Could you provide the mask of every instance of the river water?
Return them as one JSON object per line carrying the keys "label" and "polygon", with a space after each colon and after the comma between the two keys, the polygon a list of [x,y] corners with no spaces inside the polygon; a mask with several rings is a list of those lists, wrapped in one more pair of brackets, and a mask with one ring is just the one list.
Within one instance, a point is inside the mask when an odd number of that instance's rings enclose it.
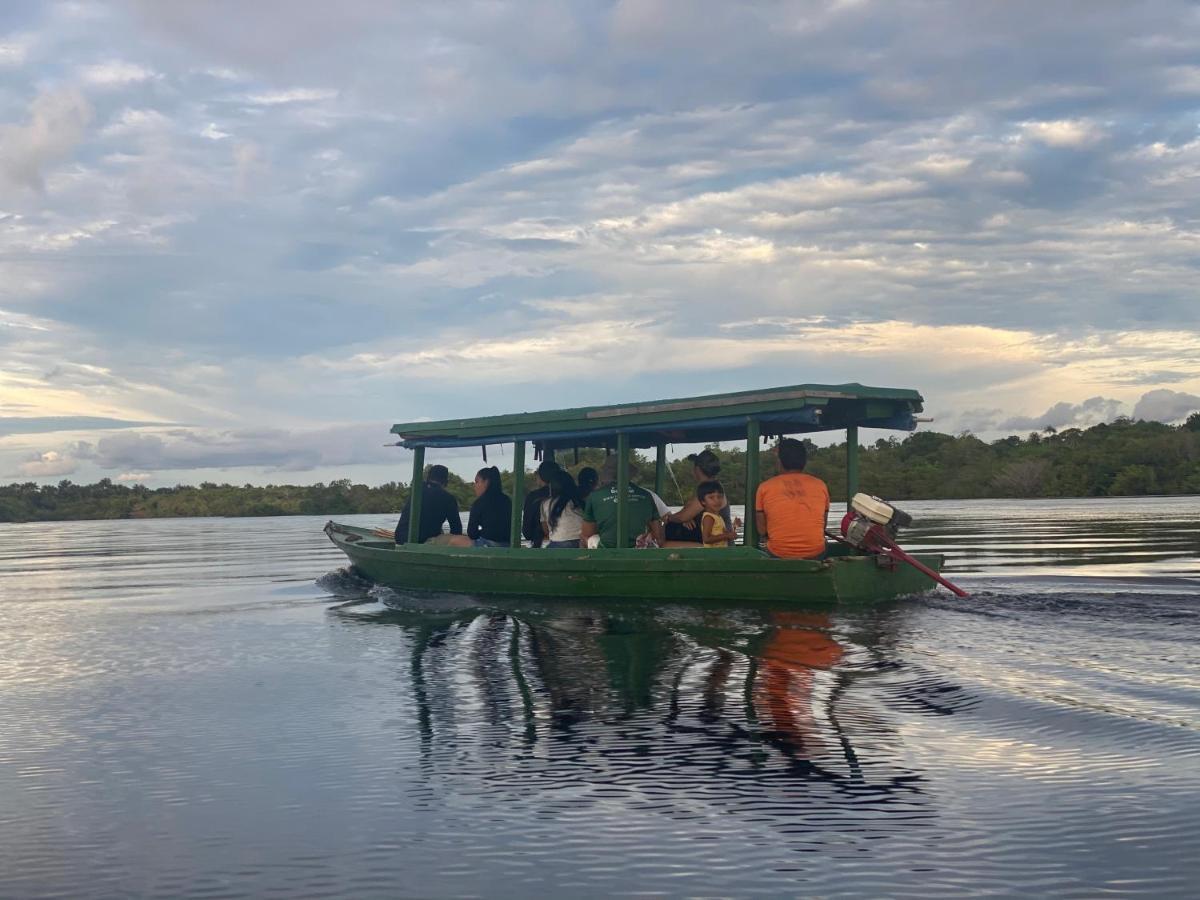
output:
{"label": "river water", "polygon": [[907,549],[943,549],[969,600],[943,592],[879,605],[821,609],[583,603],[401,595],[354,579],[313,518],[172,520],[0,525],[0,897],[167,897],[898,896],[1196,897],[1200,862],[1200,497],[1124,500],[911,503]]}

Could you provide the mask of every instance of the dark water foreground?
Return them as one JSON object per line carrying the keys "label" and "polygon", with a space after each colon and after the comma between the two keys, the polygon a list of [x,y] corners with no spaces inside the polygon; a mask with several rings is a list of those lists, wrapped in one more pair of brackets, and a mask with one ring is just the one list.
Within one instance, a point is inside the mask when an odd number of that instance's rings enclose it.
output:
{"label": "dark water foreground", "polygon": [[662,607],[399,596],[337,572],[344,562],[320,535],[320,520],[172,520],[0,526],[0,897],[895,896],[1197,896],[1200,849],[1200,499],[908,505],[921,519],[906,545],[947,549],[970,601],[942,594],[871,607],[750,609],[685,603]]}

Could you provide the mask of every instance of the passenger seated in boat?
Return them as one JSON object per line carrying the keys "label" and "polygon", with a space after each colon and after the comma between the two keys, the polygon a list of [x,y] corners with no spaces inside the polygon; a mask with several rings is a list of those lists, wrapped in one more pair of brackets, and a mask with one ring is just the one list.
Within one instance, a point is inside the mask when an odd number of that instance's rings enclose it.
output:
{"label": "passenger seated in boat", "polygon": [[[450,534],[461,535],[463,530],[461,518],[456,501],[445,488],[448,482],[448,469],[442,465],[432,465],[428,470],[422,489],[422,496],[418,534],[418,543],[423,543],[431,538],[443,534],[443,523],[449,523]],[[395,531],[395,540],[397,544],[407,543],[411,504],[411,497],[405,504]]]}
{"label": "passenger seated in boat", "polygon": [[[663,521],[666,537],[669,542],[701,543],[700,522],[704,510],[699,500],[692,498],[677,512],[664,514]],[[691,454],[686,458],[693,463],[692,474],[698,484],[716,479],[721,469],[719,458],[712,450],[707,448],[697,454]],[[727,500],[720,512],[726,531],[736,532],[736,526],[741,524],[733,520]]]}
{"label": "passenger seated in boat", "polygon": [[703,546],[707,548],[727,547],[737,541],[737,531],[733,528],[728,528],[720,513],[723,508],[727,508],[727,502],[721,482],[709,480],[700,483],[697,488],[696,496],[703,509],[701,516],[700,530]]}
{"label": "passenger seated in boat", "polygon": [[580,543],[583,501],[579,495],[579,489],[569,473],[560,469],[550,477],[550,496],[540,504],[543,532],[545,540],[544,547],[549,549],[568,548],[578,548]]}
{"label": "passenger seated in boat", "polygon": [[477,497],[470,510],[466,535],[478,546],[510,546],[512,506],[510,497],[502,492],[500,471],[496,466],[482,468],[475,476],[474,489]]}
{"label": "passenger seated in boat", "polygon": [[522,535],[534,548],[541,547],[544,539],[541,524],[541,503],[551,495],[549,485],[554,473],[561,470],[559,465],[552,460],[545,460],[538,466],[537,473],[539,487],[532,491],[526,496],[523,507],[522,526]]}
{"label": "passenger seated in boat", "polygon": [[823,481],[803,472],[807,461],[807,453],[804,442],[784,437],[772,451],[777,453],[782,473],[762,483],[756,492],[755,513],[759,533],[766,539],[766,550],[770,555],[781,558],[818,558],[825,552],[825,533],[830,503],[828,488]]}
{"label": "passenger seated in boat", "polygon": [[473,485],[476,497],[470,509],[466,535],[442,535],[432,538],[428,543],[459,547],[508,547],[510,543],[512,506],[510,497],[502,492],[500,470],[495,467],[485,467],[477,472]]}
{"label": "passenger seated in boat", "polygon": [[579,497],[582,502],[594,491],[598,484],[599,480],[599,475],[596,469],[589,466],[585,466],[579,470],[578,477]]}
{"label": "passenger seated in boat", "polygon": [[[586,546],[590,537],[598,535],[601,547],[617,549],[618,513],[617,456],[607,457],[600,472],[601,485],[586,498],[582,515],[581,545]],[[648,492],[631,481],[628,487],[626,507],[627,540],[626,547],[633,547],[639,536],[647,531],[660,547],[664,541],[661,522],[654,504]]]}

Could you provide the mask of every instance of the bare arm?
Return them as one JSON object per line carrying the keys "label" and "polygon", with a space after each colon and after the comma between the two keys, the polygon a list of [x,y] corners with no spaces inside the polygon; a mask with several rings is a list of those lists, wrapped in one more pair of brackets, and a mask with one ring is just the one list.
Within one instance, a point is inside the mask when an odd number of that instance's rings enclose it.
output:
{"label": "bare arm", "polygon": [[588,539],[598,533],[597,527],[596,523],[585,521],[582,522],[581,529],[581,536],[580,540],[581,546],[585,546]]}
{"label": "bare arm", "polygon": [[764,510],[755,510],[754,515],[759,538],[766,539],[768,533],[767,518]]}
{"label": "bare arm", "polygon": [[702,509],[699,499],[692,498],[677,512],[669,514],[664,518],[664,521],[675,522],[690,522],[695,519]]}

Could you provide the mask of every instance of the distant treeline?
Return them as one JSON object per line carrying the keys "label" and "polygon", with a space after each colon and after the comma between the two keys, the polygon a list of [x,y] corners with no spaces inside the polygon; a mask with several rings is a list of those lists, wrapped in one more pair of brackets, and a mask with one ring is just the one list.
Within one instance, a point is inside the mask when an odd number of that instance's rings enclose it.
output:
{"label": "distant treeline", "polygon": [[[970,434],[915,433],[902,440],[886,438],[860,450],[859,483],[862,490],[891,499],[1020,498],[1200,494],[1200,413],[1193,414],[1182,426],[1124,419],[1086,429],[1048,430],[986,443]],[[17,483],[0,487],[0,522],[199,516],[237,516],[397,514],[408,498],[408,486],[394,481],[374,488],[346,480],[308,486],[203,484],[154,489],[139,485],[126,486],[104,479],[94,485]],[[808,471],[827,481],[834,499],[845,499],[845,443],[821,448],[811,446]],[[741,504],[745,498],[745,456],[742,447],[718,448],[724,466],[720,478],[732,503]],[[673,460],[663,498],[677,505],[695,489],[689,461]],[[560,460],[574,475],[584,464],[599,468],[604,455],[600,450],[560,455]],[[634,454],[632,478],[641,484],[654,485],[654,460],[644,454]],[[465,510],[474,498],[470,482],[452,474],[449,487]],[[774,455],[761,453],[762,478],[776,474]],[[503,473],[505,491],[511,493],[512,473]],[[526,474],[527,489],[535,485],[533,471]]]}

